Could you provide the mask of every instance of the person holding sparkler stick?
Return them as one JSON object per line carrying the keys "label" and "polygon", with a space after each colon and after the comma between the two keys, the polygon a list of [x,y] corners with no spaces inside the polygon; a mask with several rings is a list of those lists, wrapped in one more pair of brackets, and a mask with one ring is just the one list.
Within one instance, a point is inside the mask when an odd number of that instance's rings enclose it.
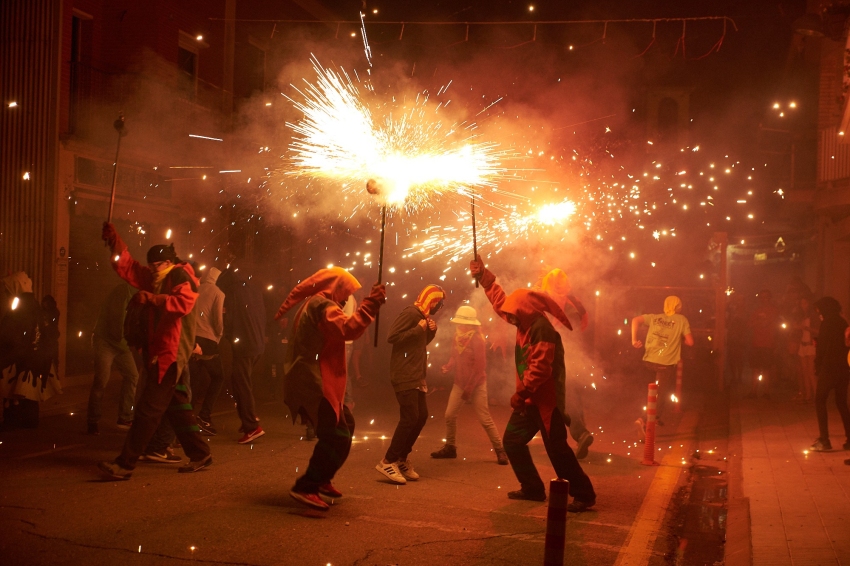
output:
{"label": "person holding sparkler stick", "polygon": [[347,458],[351,448],[353,417],[344,402],[346,383],[345,341],[358,339],[376,317],[381,305],[387,300],[384,284],[376,283],[351,317],[345,315],[341,307],[361,285],[353,275],[338,266],[320,270],[300,283],[290,292],[274,318],[280,322],[288,311],[303,301],[295,316],[284,367],[284,400],[293,415],[293,423],[299,415],[303,423],[313,423],[318,439],[305,474],[298,478],[289,495],[294,499],[316,510],[328,510],[329,506],[319,495],[337,499],[343,495],[332,485],[332,480]]}
{"label": "person holding sparkler stick", "polygon": [[596,504],[596,495],[590,480],[581,467],[567,441],[567,430],[570,420],[564,409],[566,372],[564,362],[564,350],[560,336],[546,315],[551,315],[570,330],[571,324],[561,308],[548,294],[537,290],[519,289],[507,295],[480,258],[470,262],[470,273],[479,281],[498,316],[517,327],[515,351],[516,375],[516,391],[509,401],[513,410],[503,436],[504,447],[514,472],[521,485],[520,489],[507,493],[510,499],[546,501],[545,487],[533,462],[527,443],[540,431],[549,458],[559,478],[568,480],[573,498],[566,509],[571,512],[584,512]]}
{"label": "person holding sparkler stick", "polygon": [[437,326],[432,317],[442,308],[446,294],[440,286],[429,284],[421,291],[414,304],[403,309],[389,331],[388,342],[393,345],[390,363],[391,381],[399,404],[400,418],[385,456],[376,466],[377,470],[393,483],[400,484],[420,479],[408,457],[427,420],[428,414],[426,399],[427,346],[436,336]]}
{"label": "person holding sparkler stick", "polygon": [[111,223],[103,222],[102,238],[110,248],[112,265],[119,277],[139,290],[130,302],[136,314],[125,321],[125,328],[137,323],[130,333],[124,332],[129,342],[141,343],[146,371],[146,386],[135,408],[135,415],[120,455],[113,461],[99,462],[98,467],[108,479],[129,480],[139,458],[145,450],[164,416],[168,419],[190,461],[178,469],[180,473],[200,471],[212,464],[210,448],[201,435],[192,412],[188,389],[182,382],[195,341],[196,312],[194,308],[198,295],[199,282],[190,266],[177,258],[173,245],[155,245],[147,252],[147,267],[135,260]]}

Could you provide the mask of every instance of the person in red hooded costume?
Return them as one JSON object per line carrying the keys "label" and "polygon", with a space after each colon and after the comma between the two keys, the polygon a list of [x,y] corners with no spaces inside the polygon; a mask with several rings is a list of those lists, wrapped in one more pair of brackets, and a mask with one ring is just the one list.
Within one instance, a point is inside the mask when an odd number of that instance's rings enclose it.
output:
{"label": "person in red hooded costume", "polygon": [[356,278],[344,269],[334,267],[320,270],[297,285],[289,294],[274,319],[284,322],[286,313],[296,305],[304,301],[295,316],[284,367],[284,400],[292,413],[293,423],[299,415],[303,424],[310,423],[315,428],[318,440],[306,471],[296,482],[290,493],[292,498],[315,509],[326,510],[330,507],[318,494],[337,499],[343,495],[330,483],[347,458],[352,443],[353,416],[343,402],[346,388],[345,341],[359,338],[375,318],[386,298],[385,285],[376,283],[354,314],[347,318],[341,308],[351,295],[362,286]]}
{"label": "person in red hooded costume", "polygon": [[195,341],[195,317],[194,308],[198,295],[198,281],[191,266],[177,258],[173,246],[158,245],[151,247],[147,254],[147,266],[143,266],[133,258],[112,224],[104,222],[102,237],[111,249],[111,263],[117,274],[128,283],[139,290],[130,303],[138,314],[137,318],[128,316],[125,325],[137,323],[140,337],[132,333],[127,336],[128,341],[139,340],[146,372],[145,388],[135,408],[135,417],[126,438],[122,453],[112,462],[100,462],[97,467],[110,479],[129,479],[139,458],[156,431],[163,417],[167,417],[191,462],[179,468],[178,472],[194,472],[209,466],[212,460],[209,447],[201,435],[193,414],[188,390],[182,381]]}
{"label": "person in red hooded costume", "polygon": [[507,493],[509,498],[539,501],[546,500],[545,487],[534,464],[527,444],[539,431],[550,460],[559,478],[569,480],[572,499],[568,506],[569,512],[581,512],[595,506],[596,496],[591,481],[584,472],[567,442],[567,429],[569,417],[564,410],[566,373],[561,338],[546,315],[551,315],[568,329],[573,328],[559,305],[546,292],[524,289],[516,290],[507,296],[492,274],[478,257],[470,263],[470,270],[474,278],[478,279],[497,315],[517,327],[515,349],[516,391],[509,401],[513,410],[503,436],[504,447],[521,489]]}

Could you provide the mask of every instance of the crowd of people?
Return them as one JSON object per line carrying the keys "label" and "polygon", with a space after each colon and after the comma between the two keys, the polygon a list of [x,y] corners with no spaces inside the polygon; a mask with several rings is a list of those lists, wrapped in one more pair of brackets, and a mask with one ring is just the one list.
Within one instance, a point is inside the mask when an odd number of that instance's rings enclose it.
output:
{"label": "crowd of people", "polygon": [[[356,342],[374,321],[386,299],[386,288],[377,282],[359,302],[353,296],[362,286],[349,271],[333,267],[320,270],[293,288],[274,315],[280,326],[268,329],[262,291],[236,270],[203,269],[179,259],[172,244],[151,247],[143,264],[133,258],[112,224],[104,223],[102,238],[109,245],[111,265],[122,280],[104,298],[92,336],[94,375],[88,401],[87,434],[99,435],[104,391],[114,368],[122,378],[116,427],[128,431],[121,452],[115,459],[97,465],[107,479],[129,480],[139,460],[180,464],[179,473],[196,472],[212,465],[210,446],[204,437],[218,434],[212,412],[226,381],[220,346],[226,340],[233,355],[229,380],[240,423],[238,443],[249,444],[264,435],[254,400],[252,375],[264,351],[267,332],[288,336],[283,358],[270,364],[284,383],[284,400],[295,423],[298,418],[317,441],[307,467],[290,491],[291,498],[314,509],[328,510],[327,499],[343,496],[332,481],[350,453],[355,427],[352,384],[363,382],[354,355]],[[449,319],[455,328],[449,359],[439,370],[454,377],[445,412],[445,443],[429,455],[435,459],[457,459],[457,416],[464,404],[470,404],[490,441],[498,465],[510,465],[521,487],[508,493],[509,498],[544,502],[546,492],[527,445],[538,432],[558,477],[571,481],[569,511],[582,512],[595,506],[597,497],[591,481],[580,465],[594,439],[585,424],[581,388],[568,375],[564,346],[576,321],[583,331],[589,318],[562,269],[547,270],[534,287],[507,292],[478,257],[469,267],[498,318],[516,328],[514,350],[515,390],[509,401],[512,412],[501,436],[489,410],[486,343],[477,309],[465,304]],[[727,310],[729,366],[732,379],[748,389],[746,396],[769,398],[778,375],[794,375],[798,389],[795,400],[815,403],[820,432],[811,450],[830,450],[826,401],[832,391],[850,444],[850,411],[847,407],[849,330],[837,301],[828,296],[814,302],[810,293],[798,296],[795,305],[784,314],[764,289],[751,313],[734,295]],[[25,273],[15,273],[2,279],[4,295],[0,315],[0,394],[3,400],[3,429],[38,426],[38,403],[61,391],[57,377],[59,312],[50,295],[38,303]],[[388,379],[398,403],[399,419],[388,448],[375,468],[389,483],[402,484],[421,479],[409,457],[428,418],[428,346],[437,335],[436,315],[445,303],[446,291],[434,284],[425,286],[414,301],[397,315],[386,336],[391,348]],[[679,297],[668,296],[660,313],[635,316],[631,323],[633,347],[645,349],[643,360],[650,378],[658,384],[657,424],[663,424],[664,408],[673,390],[673,375],[682,355],[682,345],[694,346],[694,339]],[[747,362],[752,374],[749,384],[744,384],[743,370]],[[180,445],[189,462],[173,452]],[[569,434],[576,444],[575,453],[567,442]],[[638,335],[647,326],[645,341]],[[637,421],[643,433],[645,420]]]}

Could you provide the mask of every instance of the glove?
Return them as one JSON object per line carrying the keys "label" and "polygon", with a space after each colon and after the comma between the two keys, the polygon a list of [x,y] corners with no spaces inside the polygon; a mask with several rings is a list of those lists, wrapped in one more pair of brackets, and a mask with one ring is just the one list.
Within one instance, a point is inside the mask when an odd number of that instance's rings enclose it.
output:
{"label": "glove", "polygon": [[113,224],[104,221],[102,229],[102,238],[110,248],[111,252],[119,255],[128,248],[127,247],[118,234]]}
{"label": "glove", "polygon": [[480,260],[480,256],[477,256],[475,260],[470,261],[470,267],[469,267],[471,274],[474,279],[479,280],[483,274],[485,270],[484,263]]}
{"label": "glove", "polygon": [[152,305],[158,307],[163,305],[165,301],[165,295],[160,295],[154,294],[147,291],[141,290],[133,297],[137,302],[142,305]]}
{"label": "glove", "polygon": [[518,411],[522,410],[525,406],[525,400],[518,393],[514,393],[510,399],[510,404],[513,410]]}
{"label": "glove", "polygon": [[386,303],[386,289],[384,284],[380,283],[375,283],[372,287],[369,297],[377,301],[379,305]]}

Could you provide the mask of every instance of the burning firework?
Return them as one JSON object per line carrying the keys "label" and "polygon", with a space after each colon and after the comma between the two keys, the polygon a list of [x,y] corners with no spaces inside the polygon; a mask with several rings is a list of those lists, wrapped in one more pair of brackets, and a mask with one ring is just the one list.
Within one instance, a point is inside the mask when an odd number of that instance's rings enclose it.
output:
{"label": "burning firework", "polygon": [[293,170],[289,174],[303,175],[339,183],[343,190],[359,193],[363,182],[368,179],[381,188],[380,192],[387,205],[406,208],[410,212],[428,206],[433,197],[449,193],[456,193],[471,186],[493,186],[497,177],[504,171],[499,161],[504,155],[494,144],[475,142],[469,137],[458,141],[455,137],[457,130],[428,115],[426,96],[409,108],[399,108],[397,117],[390,112],[383,118],[375,117],[361,95],[357,86],[346,73],[323,68],[316,59],[312,60],[318,79],[298,92],[304,100],[291,102],[305,115],[299,123],[287,125],[297,134],[291,145]]}

